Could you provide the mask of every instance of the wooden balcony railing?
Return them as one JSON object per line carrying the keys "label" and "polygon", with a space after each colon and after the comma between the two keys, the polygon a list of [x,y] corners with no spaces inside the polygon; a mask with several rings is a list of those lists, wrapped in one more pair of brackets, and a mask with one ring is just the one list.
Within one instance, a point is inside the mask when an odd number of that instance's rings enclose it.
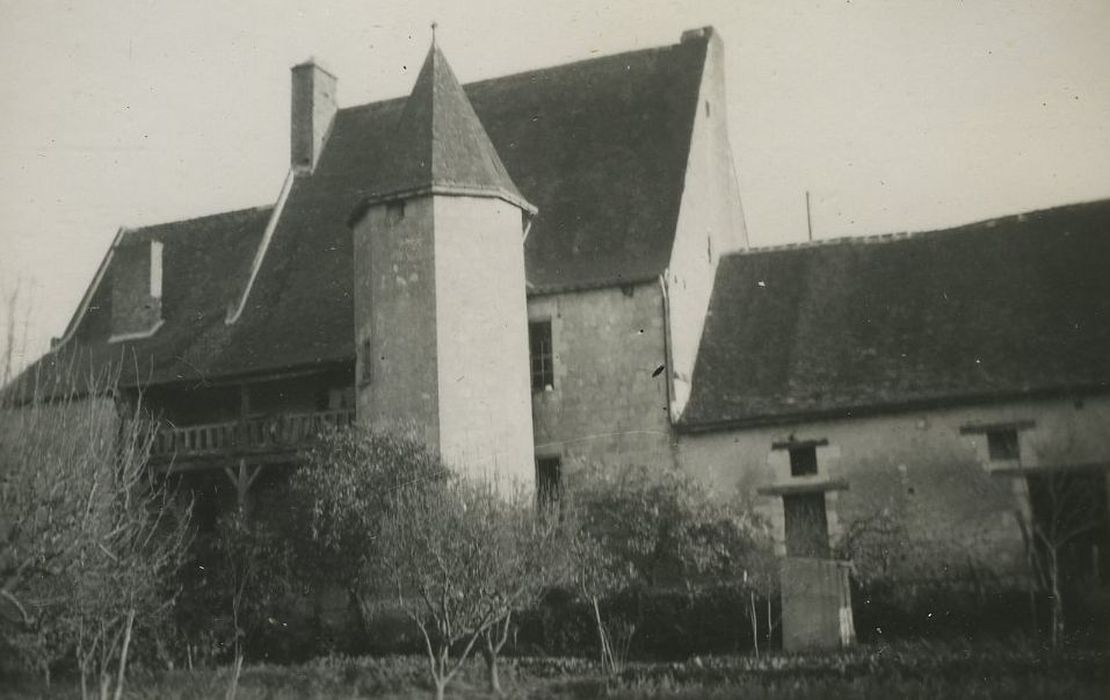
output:
{"label": "wooden balcony railing", "polygon": [[320,434],[324,429],[345,427],[353,424],[355,417],[354,410],[283,414],[258,419],[186,426],[171,426],[160,429],[154,439],[150,455],[155,458],[216,456],[235,453],[291,451],[300,448]]}

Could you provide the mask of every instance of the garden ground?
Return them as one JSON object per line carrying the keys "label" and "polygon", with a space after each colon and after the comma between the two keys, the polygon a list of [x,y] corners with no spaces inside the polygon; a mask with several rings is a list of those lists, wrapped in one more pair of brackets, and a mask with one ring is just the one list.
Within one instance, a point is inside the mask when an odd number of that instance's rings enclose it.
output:
{"label": "garden ground", "polygon": [[[602,676],[593,663],[582,659],[525,658],[504,660],[501,674],[506,696],[537,699],[576,698],[766,698],[770,699],[821,698],[1063,698],[1080,700],[1110,697],[1110,653],[1094,650],[1070,650],[1052,654],[1024,644],[980,646],[897,645],[862,646],[842,654],[696,658],[680,663],[632,662],[613,678]],[[237,699],[242,700],[313,698],[425,698],[431,695],[424,659],[417,657],[354,658],[330,657],[297,666],[251,665],[243,669]],[[229,668],[204,670],[131,673],[125,697],[182,700],[225,697],[230,674]],[[447,697],[473,699],[491,697],[484,686],[484,667],[475,659],[448,688]],[[75,683],[56,682],[49,690],[30,682],[0,692],[1,696],[21,699],[79,697]]]}

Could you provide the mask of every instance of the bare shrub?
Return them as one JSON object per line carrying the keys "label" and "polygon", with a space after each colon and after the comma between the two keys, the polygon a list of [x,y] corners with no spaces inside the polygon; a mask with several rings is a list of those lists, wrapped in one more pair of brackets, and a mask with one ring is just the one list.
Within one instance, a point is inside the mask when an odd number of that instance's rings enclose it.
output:
{"label": "bare shrub", "polygon": [[749,594],[750,608],[745,612],[753,627],[753,638],[758,639],[757,594],[768,599],[777,582],[767,526],[739,502],[714,499],[705,486],[688,476],[674,472],[656,472],[639,466],[615,470],[588,469],[576,475],[568,490],[569,505],[577,524],[575,584],[593,611],[602,668],[618,671],[633,641],[637,620],[604,621],[599,601],[623,589],[637,594],[653,590],[680,590],[692,597],[714,587],[741,588]]}
{"label": "bare shrub", "polygon": [[129,406],[114,400],[116,376],[106,371],[79,376],[74,362],[39,382],[36,375],[25,375],[5,390],[0,418],[0,594],[7,606],[0,618],[2,643],[49,679],[50,669],[64,656],[72,654],[81,675],[83,695],[88,695],[87,679],[96,680],[101,697],[121,694],[135,635],[156,636],[173,601],[172,580],[186,546],[188,508],[173,503],[169,491],[145,467],[153,435],[151,426],[142,419],[141,401]]}
{"label": "bare shrub", "polygon": [[480,641],[484,644],[490,690],[501,692],[497,667],[498,654],[507,640],[513,612],[536,602],[545,588],[560,583],[565,576],[569,553],[557,515],[536,508],[533,494],[525,491],[499,492],[491,486],[454,478],[436,483],[401,488],[381,533],[381,565],[399,606],[419,630],[423,640],[436,698],[442,698],[447,687]]}

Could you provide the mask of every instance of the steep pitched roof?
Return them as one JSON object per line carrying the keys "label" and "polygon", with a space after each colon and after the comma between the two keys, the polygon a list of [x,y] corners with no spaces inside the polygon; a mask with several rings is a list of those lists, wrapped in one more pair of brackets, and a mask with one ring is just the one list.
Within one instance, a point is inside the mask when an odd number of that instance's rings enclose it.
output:
{"label": "steep pitched roof", "polygon": [[[532,293],[654,280],[668,264],[684,183],[685,169],[710,32],[692,33],[679,44],[625,53],[468,84],[463,89],[509,180],[524,198],[538,207],[525,247],[527,280]],[[312,174],[297,174],[238,322],[227,327],[216,311],[239,299],[265,220],[253,221],[259,231],[249,236],[213,239],[197,227],[196,254],[234,261],[235,271],[221,264],[191,266],[178,277],[166,271],[166,295],[175,287],[207,290],[205,300],[162,305],[167,324],[150,339],[107,345],[107,315],[84,314],[73,340],[37,366],[63,363],[72,356],[140,358],[128,372],[150,383],[206,380],[216,377],[353,361],[352,241],[347,216],[379,187],[390,142],[408,100],[401,98],[338,110],[323,152]],[[466,161],[470,166],[442,168],[446,179],[474,180],[510,191],[471,124],[461,141],[482,158],[445,156],[443,162]],[[176,332],[183,318],[204,318],[203,333]],[[196,221],[171,224],[175,239],[192,238]],[[447,87],[429,78],[420,89],[448,93]],[[433,53],[432,77],[448,82]],[[460,111],[457,95],[443,113]],[[103,285],[95,291],[101,306],[107,288]]]}
{"label": "steep pitched roof", "polygon": [[357,212],[370,203],[418,193],[456,193],[499,197],[531,211],[535,210],[524,199],[510,177],[473,108],[439,47],[433,42],[410,95],[393,130],[384,160],[367,187],[367,195]]}
{"label": "steep pitched roof", "polygon": [[780,422],[824,416],[862,415],[870,411],[1038,395],[1110,391],[1110,200],[1057,208],[928,233],[859,239],[739,253],[721,260],[693,378],[691,398],[680,422],[688,428]]}
{"label": "steep pitched roof", "polygon": [[149,338],[111,344],[112,282],[119,265],[118,258],[109,257],[100,286],[94,288],[87,307],[66,343],[58,351],[47,354],[21,376],[23,393],[37,389],[54,393],[71,388],[80,392],[84,386],[67,386],[71,382],[85,382],[92,372],[117,371],[122,384],[203,380],[204,370],[220,353],[229,350],[230,336],[225,320],[229,303],[233,300],[250,266],[272,208],[258,207],[170,223],[125,230],[116,245],[125,246],[153,240],[163,243],[163,266],[162,327]]}

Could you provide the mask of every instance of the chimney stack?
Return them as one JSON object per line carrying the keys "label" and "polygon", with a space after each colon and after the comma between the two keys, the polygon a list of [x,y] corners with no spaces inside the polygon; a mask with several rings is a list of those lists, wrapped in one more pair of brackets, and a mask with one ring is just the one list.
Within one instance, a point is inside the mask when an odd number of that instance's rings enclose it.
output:
{"label": "chimney stack", "polygon": [[338,108],[336,99],[337,87],[337,78],[310,58],[292,68],[291,131],[291,167],[310,172],[314,170],[321,154],[335,114]]}

